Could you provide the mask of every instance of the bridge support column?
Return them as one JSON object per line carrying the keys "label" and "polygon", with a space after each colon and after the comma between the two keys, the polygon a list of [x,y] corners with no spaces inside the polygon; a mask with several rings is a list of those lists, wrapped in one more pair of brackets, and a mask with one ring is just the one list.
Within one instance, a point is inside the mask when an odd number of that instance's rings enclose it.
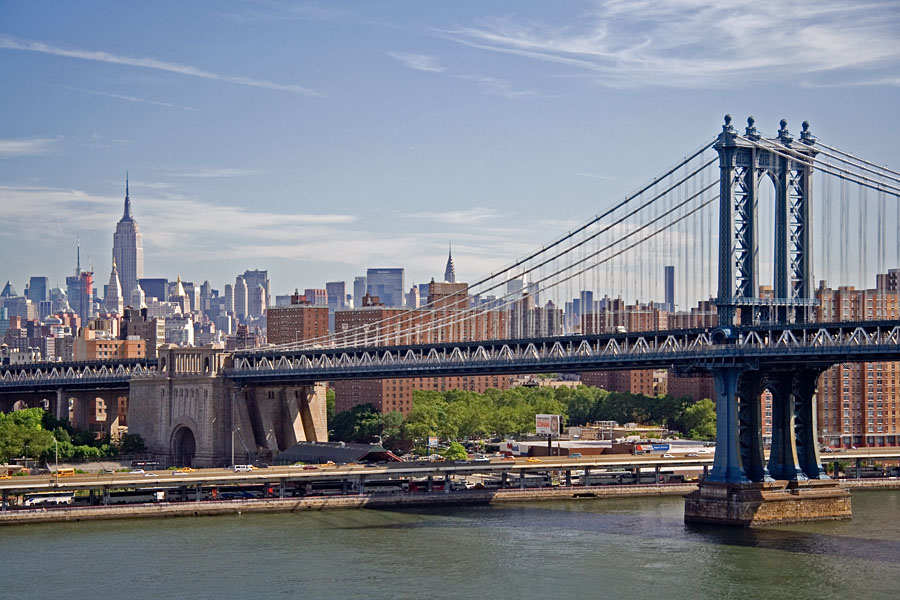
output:
{"label": "bridge support column", "polygon": [[769,461],[769,470],[774,478],[786,480],[807,480],[806,476],[801,470],[798,459],[795,435],[794,390],[794,373],[776,373],[769,377],[772,381],[771,389],[772,395],[772,442]]}
{"label": "bridge support column", "polygon": [[[712,472],[700,484],[698,490],[685,497],[685,521],[689,523],[708,523],[749,527],[761,525],[818,520],[838,520],[851,518],[850,492],[825,476],[819,461],[815,436],[815,388],[818,371],[780,372],[765,373],[744,367],[717,367],[712,370],[716,380],[717,432],[717,448]],[[773,392],[773,441],[768,468],[764,467],[763,457],[760,394],[764,386]]]}
{"label": "bridge support column", "polygon": [[805,370],[797,375],[795,379],[795,432],[797,444],[799,464],[809,479],[829,479],[827,471],[822,464],[817,437],[818,430],[816,413],[817,395],[816,397],[817,384],[821,371],[817,370]]}
{"label": "bridge support column", "polygon": [[713,468],[707,480],[711,482],[744,483],[749,481],[741,462],[740,431],[737,390],[741,375],[746,369],[742,367],[723,367],[712,370],[715,382],[717,426],[716,437],[717,442]]}
{"label": "bridge support column", "polygon": [[57,388],[56,393],[56,401],[54,414],[56,419],[62,421],[67,421],[68,419],[67,400],[63,388]]}

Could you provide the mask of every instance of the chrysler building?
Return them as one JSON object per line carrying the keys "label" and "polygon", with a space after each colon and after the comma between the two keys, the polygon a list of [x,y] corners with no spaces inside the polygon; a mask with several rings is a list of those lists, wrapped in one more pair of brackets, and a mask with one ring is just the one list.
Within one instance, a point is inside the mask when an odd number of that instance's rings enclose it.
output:
{"label": "chrysler building", "polygon": [[143,278],[143,257],[142,238],[137,222],[133,219],[128,187],[128,179],[126,175],[126,192],[124,204],[124,213],[122,219],[118,222],[114,236],[113,253],[114,264],[117,265],[121,281],[122,295],[126,298],[130,298],[132,293],[138,286],[138,279]]}

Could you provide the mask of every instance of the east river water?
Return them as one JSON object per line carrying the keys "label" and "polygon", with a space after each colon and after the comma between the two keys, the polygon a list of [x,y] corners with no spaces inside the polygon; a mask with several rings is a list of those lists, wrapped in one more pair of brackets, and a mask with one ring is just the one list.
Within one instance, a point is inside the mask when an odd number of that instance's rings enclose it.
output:
{"label": "east river water", "polygon": [[683,501],[679,498],[592,499],[492,506],[393,511],[355,510],[149,520],[130,520],[12,526],[0,528],[0,598],[92,598],[104,600],[159,598],[223,599],[288,598],[334,599],[603,598],[630,599],[759,598],[864,599],[900,598],[900,491],[854,492],[854,520],[744,530],[716,527],[688,527],[683,524]]}

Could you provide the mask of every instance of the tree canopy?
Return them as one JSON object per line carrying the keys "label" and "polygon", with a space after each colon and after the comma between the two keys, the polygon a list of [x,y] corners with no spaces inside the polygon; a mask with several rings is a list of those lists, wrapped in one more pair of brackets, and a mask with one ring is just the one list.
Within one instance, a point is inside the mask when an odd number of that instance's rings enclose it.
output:
{"label": "tree canopy", "polygon": [[715,436],[714,404],[709,399],[695,404],[691,398],[676,398],[666,395],[651,397],[635,394],[608,391],[600,388],[581,385],[575,388],[517,387],[502,391],[491,388],[482,394],[463,390],[434,391],[429,389],[413,391],[413,406],[405,418],[399,413],[393,412],[382,415],[370,404],[356,406],[352,410],[337,414],[329,423],[335,440],[363,442],[374,442],[380,436],[387,447],[423,445],[428,437],[435,436],[447,441],[501,437],[513,437],[535,432],[534,414],[560,414],[565,425],[579,425],[599,421],[615,421],[620,424],[635,423],[665,427],[699,439],[708,439]]}

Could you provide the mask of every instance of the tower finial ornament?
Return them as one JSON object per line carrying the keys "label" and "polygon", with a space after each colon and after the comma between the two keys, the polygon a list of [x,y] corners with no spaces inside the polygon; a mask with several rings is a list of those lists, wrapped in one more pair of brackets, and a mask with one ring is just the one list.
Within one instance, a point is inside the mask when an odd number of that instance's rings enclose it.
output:
{"label": "tower finial ornament", "polygon": [[122,220],[127,222],[133,220],[130,203],[129,186],[128,172],[126,172],[126,193],[124,203],[124,212]]}
{"label": "tower finial ornament", "polygon": [[447,263],[445,268],[444,281],[450,283],[456,283],[456,279],[455,266],[453,262],[452,255],[452,242],[449,246],[448,257]]}

